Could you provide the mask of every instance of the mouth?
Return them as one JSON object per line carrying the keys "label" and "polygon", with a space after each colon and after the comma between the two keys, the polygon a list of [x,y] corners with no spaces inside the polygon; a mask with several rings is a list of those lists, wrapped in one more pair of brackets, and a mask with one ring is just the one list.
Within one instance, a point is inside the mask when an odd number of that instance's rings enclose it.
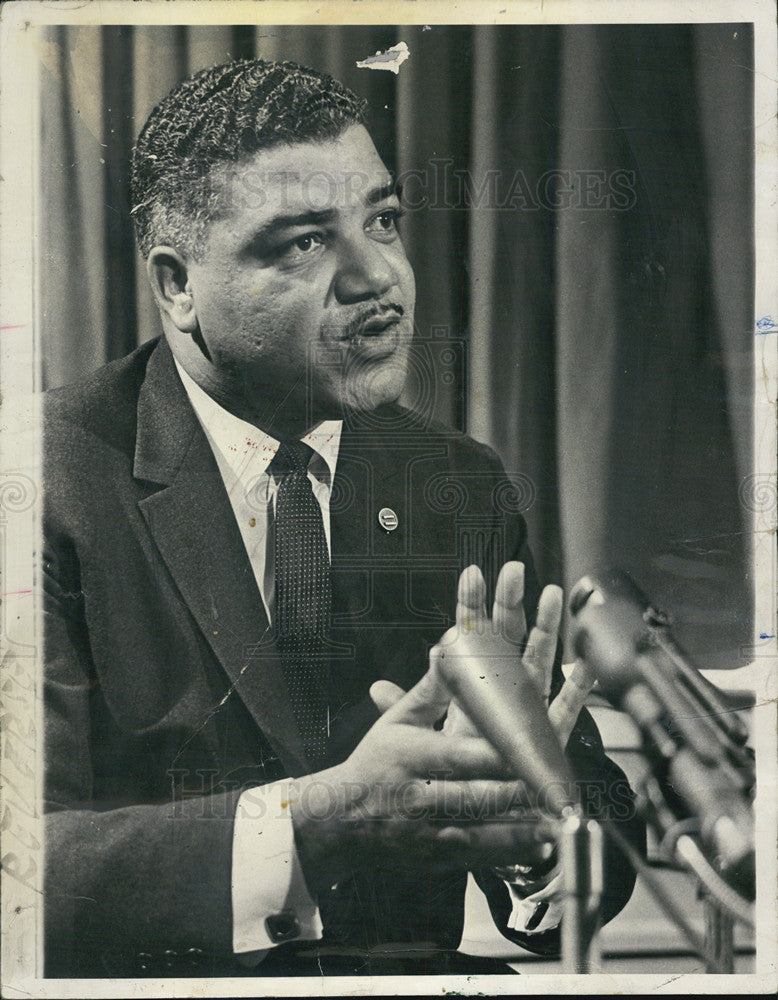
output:
{"label": "mouth", "polygon": [[394,354],[400,341],[400,325],[402,318],[402,312],[391,309],[378,315],[373,315],[359,325],[349,338],[350,343],[355,355],[362,359],[371,360],[380,360]]}

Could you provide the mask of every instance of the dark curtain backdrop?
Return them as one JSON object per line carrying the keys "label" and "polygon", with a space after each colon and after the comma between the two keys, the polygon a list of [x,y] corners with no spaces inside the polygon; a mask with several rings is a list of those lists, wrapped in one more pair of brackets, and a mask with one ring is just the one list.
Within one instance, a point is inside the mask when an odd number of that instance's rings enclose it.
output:
{"label": "dark curtain backdrop", "polygon": [[[161,332],[142,263],[133,246],[127,183],[129,151],[149,110],[183,75],[231,57],[288,58],[331,73],[368,99],[373,110],[372,133],[389,169],[407,175],[406,192],[414,207],[403,220],[404,239],[417,276],[419,360],[409,398],[496,448],[519,486],[541,575],[569,587],[583,572],[617,562],[676,616],[678,635],[703,666],[738,666],[752,658],[748,511],[738,503],[739,487],[751,468],[753,353],[753,37],[749,24],[664,26],[394,27],[148,27],[52,28],[42,39],[43,116],[40,243],[42,376],[45,387],[66,383]],[[356,60],[404,39],[412,53],[398,74],[356,68]]]}

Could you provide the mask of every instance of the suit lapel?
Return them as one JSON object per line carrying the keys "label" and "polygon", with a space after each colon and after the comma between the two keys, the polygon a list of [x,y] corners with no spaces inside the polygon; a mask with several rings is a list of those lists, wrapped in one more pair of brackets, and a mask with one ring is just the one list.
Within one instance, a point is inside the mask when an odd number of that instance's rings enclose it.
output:
{"label": "suit lapel", "polygon": [[181,594],[206,639],[256,723],[268,739],[291,775],[306,772],[302,747],[263,604],[215,458],[183,388],[167,343],[162,340],[151,356],[139,398],[134,474],[137,478],[162,485],[139,503],[145,522]]}
{"label": "suit lapel", "polygon": [[[408,476],[405,461],[408,456],[397,441],[398,436],[382,429],[353,427],[345,420],[342,434],[331,506],[331,523],[333,564],[369,569],[372,559],[383,557],[390,560],[401,560],[407,551],[408,505]],[[388,507],[397,515],[398,527],[390,533],[383,529],[378,519],[379,511]]]}
{"label": "suit lapel", "polygon": [[[425,553],[431,554],[430,566],[439,565],[441,554],[457,555],[452,545],[450,520],[436,515],[424,490],[433,476],[446,473],[450,463],[450,446],[445,436],[431,434],[411,416],[394,407],[387,409],[386,428],[379,423],[383,410],[371,415],[372,424],[365,429],[344,423],[331,506],[333,570],[361,570],[372,577],[376,565],[396,571],[403,580],[409,580],[411,571],[426,568]],[[386,531],[379,518],[380,511],[387,509],[396,514],[396,527]],[[412,610],[407,603],[409,596],[398,583],[399,591],[392,594],[392,604],[396,608],[396,597],[402,599],[405,613]]]}

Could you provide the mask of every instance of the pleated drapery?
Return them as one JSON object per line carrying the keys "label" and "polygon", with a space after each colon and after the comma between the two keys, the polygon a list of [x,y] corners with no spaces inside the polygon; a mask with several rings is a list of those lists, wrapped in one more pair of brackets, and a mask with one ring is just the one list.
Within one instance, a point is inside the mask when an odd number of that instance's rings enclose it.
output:
{"label": "pleated drapery", "polygon": [[[583,573],[612,562],[627,570],[678,619],[677,633],[703,666],[738,666],[752,658],[749,512],[737,498],[751,467],[753,356],[753,39],[749,24],[640,26],[178,27],[54,27],[41,38],[43,100],[40,241],[42,378],[46,386],[67,383],[161,332],[143,267],[132,241],[127,181],[130,150],[149,110],[179,79],[196,69],[235,57],[287,58],[331,73],[368,99],[372,110],[371,131],[388,168],[406,178],[407,212],[402,232],[417,278],[417,337],[422,349],[407,394],[442,419],[493,445],[520,483],[540,576],[569,586]],[[403,39],[411,52],[398,75],[356,68],[357,61]]]}

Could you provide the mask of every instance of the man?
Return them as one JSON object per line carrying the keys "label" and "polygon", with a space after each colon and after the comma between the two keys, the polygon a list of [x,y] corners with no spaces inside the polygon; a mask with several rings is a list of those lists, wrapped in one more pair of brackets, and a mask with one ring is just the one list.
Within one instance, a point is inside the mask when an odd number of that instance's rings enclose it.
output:
{"label": "man", "polygon": [[[563,677],[554,656],[562,597],[553,587],[540,598],[522,519],[511,503],[500,462],[489,449],[397,406],[405,382],[413,327],[414,279],[398,233],[399,196],[365,129],[363,103],[334,80],[292,64],[251,61],[216,67],[185,81],[153,111],[138,141],[133,163],[134,216],[165,336],[48,399],[45,472],[47,913],[47,975],[129,976],[480,971],[479,962],[458,957],[467,869],[474,871],[503,933],[542,954],[559,950],[557,872],[522,823],[509,822],[518,787],[504,760],[448,693],[439,659],[441,636],[453,621],[509,669],[531,671],[542,695],[559,693]],[[593,790],[636,843],[643,837],[623,775],[603,754],[598,734],[584,711],[566,747],[579,792]],[[619,853],[608,848],[603,912],[607,920],[627,901],[634,881]],[[524,731],[529,757],[555,758]],[[537,613],[538,627],[519,656]]]}

